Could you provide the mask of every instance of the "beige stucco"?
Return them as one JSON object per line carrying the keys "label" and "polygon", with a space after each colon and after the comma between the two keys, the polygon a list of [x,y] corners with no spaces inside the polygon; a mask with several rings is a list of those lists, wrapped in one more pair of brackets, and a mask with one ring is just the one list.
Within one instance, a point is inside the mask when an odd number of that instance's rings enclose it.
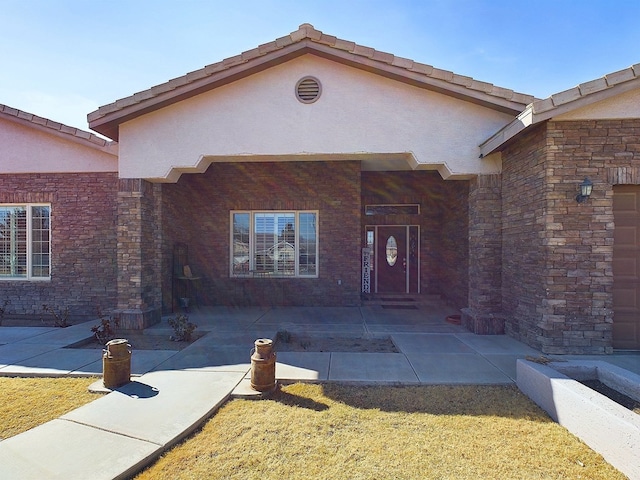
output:
{"label": "beige stucco", "polygon": [[[122,178],[145,178],[157,181],[176,181],[181,172],[203,171],[212,161],[330,159],[362,158],[369,168],[426,168],[439,170],[443,177],[464,178],[476,174],[496,173],[500,170],[499,158],[479,159],[479,143],[511,120],[511,116],[484,107],[386,78],[312,55],[305,55],[248,77],[142,116],[121,125],[119,140],[120,157],[119,171]],[[306,74],[319,78],[323,89],[321,98],[313,104],[301,104],[294,95],[295,83]]]}
{"label": "beige stucco", "polygon": [[39,173],[115,172],[117,171],[117,148],[112,148],[94,146],[89,142],[71,135],[58,132],[42,127],[0,118],[0,174]]}
{"label": "beige stucco", "polygon": [[636,89],[615,96],[571,111],[567,113],[552,118],[559,121],[566,120],[582,120],[615,119],[636,118],[640,118],[640,89]]}

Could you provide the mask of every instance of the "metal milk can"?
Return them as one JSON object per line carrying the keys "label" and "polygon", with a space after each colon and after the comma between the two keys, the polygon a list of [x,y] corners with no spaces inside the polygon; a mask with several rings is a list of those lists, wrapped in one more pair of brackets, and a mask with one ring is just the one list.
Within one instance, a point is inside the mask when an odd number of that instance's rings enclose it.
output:
{"label": "metal milk can", "polygon": [[124,385],[130,382],[131,370],[131,346],[126,339],[114,339],[106,343],[106,348],[103,352],[103,383],[106,388],[113,389]]}
{"label": "metal milk can", "polygon": [[267,392],[275,389],[276,383],[275,376],[276,354],[273,350],[273,341],[270,339],[263,338],[257,339],[254,343],[255,347],[251,356],[251,387],[256,390],[262,392]]}

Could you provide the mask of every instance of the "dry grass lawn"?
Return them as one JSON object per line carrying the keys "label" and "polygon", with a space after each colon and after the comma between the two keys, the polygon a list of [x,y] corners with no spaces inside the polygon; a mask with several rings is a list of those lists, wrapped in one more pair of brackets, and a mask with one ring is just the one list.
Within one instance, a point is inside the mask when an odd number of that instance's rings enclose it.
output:
{"label": "dry grass lawn", "polygon": [[140,480],[149,479],[333,479],[600,479],[613,480],[626,478],[579,440],[553,421],[515,387],[479,386],[359,387],[352,386],[295,384],[285,387],[270,400],[255,401],[235,400],[228,403],[208,421],[201,431],[174,448],[136,478]]}
{"label": "dry grass lawn", "polygon": [[90,384],[96,381],[96,378],[24,378],[0,377],[0,440],[16,435],[58,417],[99,397],[99,395],[89,393],[87,389]]}

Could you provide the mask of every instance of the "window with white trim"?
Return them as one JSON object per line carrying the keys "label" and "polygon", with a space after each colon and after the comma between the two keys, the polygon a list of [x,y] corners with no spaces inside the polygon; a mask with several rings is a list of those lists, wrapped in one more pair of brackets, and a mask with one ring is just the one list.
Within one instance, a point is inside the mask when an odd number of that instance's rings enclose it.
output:
{"label": "window with white trim", "polygon": [[231,211],[231,276],[302,277],[318,277],[318,234],[317,225],[318,213],[314,211]]}
{"label": "window with white trim", "polygon": [[51,206],[38,204],[0,204],[0,279],[49,279],[51,268],[51,233],[50,222]]}

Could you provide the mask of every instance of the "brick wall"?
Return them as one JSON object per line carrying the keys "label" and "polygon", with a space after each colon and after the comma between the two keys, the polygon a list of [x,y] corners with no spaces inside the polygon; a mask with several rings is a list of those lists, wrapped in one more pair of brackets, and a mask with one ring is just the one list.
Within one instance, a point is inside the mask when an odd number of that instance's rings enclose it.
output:
{"label": "brick wall", "polygon": [[[503,310],[509,317],[508,332],[546,353],[608,353],[612,352],[613,220],[613,183],[634,182],[632,174],[628,179],[625,173],[640,154],[640,120],[548,122],[525,135],[503,152],[503,199],[504,221],[503,250]],[[586,202],[579,204],[575,200],[579,183],[587,176],[595,183],[592,197]]]}
{"label": "brick wall", "polygon": [[0,203],[51,203],[52,268],[50,281],[28,281],[0,280],[0,301],[7,298],[11,302],[8,307],[8,314],[42,315],[42,304],[47,304],[59,311],[68,306],[73,317],[95,317],[97,307],[106,310],[114,308],[116,303],[116,215],[117,181],[115,173],[81,173],[77,174],[50,174],[0,175]]}
{"label": "brick wall", "polygon": [[[468,293],[467,284],[468,252],[467,229],[467,209],[468,181],[443,181],[439,173],[430,171],[409,171],[405,172],[362,172],[362,204],[420,204],[420,215],[362,216],[362,233],[366,225],[420,225],[421,292],[441,294],[458,307],[466,306]],[[362,236],[362,246],[366,243]]]}
{"label": "brick wall", "polygon": [[437,247],[436,262],[439,267],[438,279],[442,295],[458,308],[468,306],[469,285],[469,181],[457,181],[446,181],[442,183],[441,212],[441,228]]}
{"label": "brick wall", "polygon": [[[213,163],[204,174],[184,174],[176,184],[162,185],[162,216],[164,229],[163,284],[163,306],[169,310],[173,304],[171,296],[171,248],[177,241],[188,244],[190,265],[194,274],[202,277],[201,302],[212,305],[360,305],[360,163],[351,161],[337,162],[292,162],[235,164],[229,163]],[[319,278],[300,279],[230,278],[230,210],[319,210]]]}

